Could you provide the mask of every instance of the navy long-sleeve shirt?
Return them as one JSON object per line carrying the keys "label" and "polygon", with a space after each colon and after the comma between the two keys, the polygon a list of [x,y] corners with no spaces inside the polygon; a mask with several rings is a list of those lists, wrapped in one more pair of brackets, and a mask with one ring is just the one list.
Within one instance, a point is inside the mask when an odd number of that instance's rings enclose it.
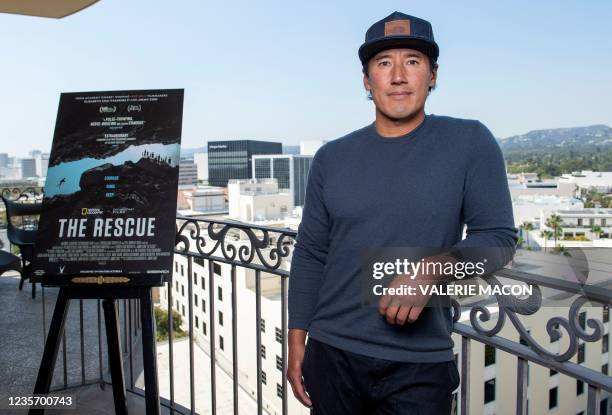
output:
{"label": "navy long-sleeve shirt", "polygon": [[[315,154],[309,174],[302,220],[298,229],[289,278],[289,328],[308,329],[309,336],[336,347],[359,354],[397,361],[439,362],[453,360],[452,319],[449,307],[426,307],[416,322],[402,326],[390,325],[375,307],[361,305],[361,253],[364,249],[386,247],[500,247],[510,249],[513,255],[517,236],[501,150],[489,130],[480,122],[428,114],[417,128],[402,137],[386,138],[377,133],[374,123],[324,145]],[[467,225],[466,238],[462,240],[463,226]]]}

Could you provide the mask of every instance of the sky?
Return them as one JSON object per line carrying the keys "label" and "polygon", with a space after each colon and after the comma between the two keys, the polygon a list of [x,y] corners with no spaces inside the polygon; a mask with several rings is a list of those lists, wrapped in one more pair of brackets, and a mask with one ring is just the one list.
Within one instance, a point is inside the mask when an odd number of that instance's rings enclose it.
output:
{"label": "sky", "polygon": [[539,129],[605,124],[612,125],[612,24],[612,2],[601,0],[581,2],[563,0],[439,1],[275,1],[213,1],[102,0],[85,10],[61,20],[0,14],[0,151],[23,157],[32,149],[50,150],[60,92],[172,88],[185,88],[182,146],[187,148],[204,146],[207,141],[226,139],[254,139],[296,144],[303,140],[333,140],[374,121],[374,105],[366,99],[357,52],[368,26],[396,10],[431,21],[440,52],[437,89],[427,98],[426,113],[481,120],[499,138]]}

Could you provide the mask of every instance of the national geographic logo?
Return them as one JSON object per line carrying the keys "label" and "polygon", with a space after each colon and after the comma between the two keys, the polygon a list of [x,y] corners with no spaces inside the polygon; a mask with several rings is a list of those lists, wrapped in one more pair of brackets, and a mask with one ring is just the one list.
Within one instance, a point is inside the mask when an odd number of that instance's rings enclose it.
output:
{"label": "national geographic logo", "polygon": [[84,216],[95,215],[99,215],[103,213],[102,209],[98,208],[82,208],[81,212],[83,217]]}

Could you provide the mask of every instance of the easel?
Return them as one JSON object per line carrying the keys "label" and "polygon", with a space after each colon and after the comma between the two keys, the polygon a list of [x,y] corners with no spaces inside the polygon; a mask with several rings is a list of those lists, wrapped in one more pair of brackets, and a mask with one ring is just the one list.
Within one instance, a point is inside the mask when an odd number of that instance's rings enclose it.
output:
{"label": "easel", "polygon": [[[159,392],[156,361],[155,328],[152,300],[152,288],[148,286],[129,286],[118,289],[117,286],[97,285],[95,286],[69,286],[60,288],[49,330],[39,371],[34,390],[34,394],[48,394],[59,349],[60,341],[64,332],[64,327],[71,299],[102,299],[106,329],[109,362],[114,400],[115,410],[116,415],[128,415],[123,366],[120,344],[120,336],[116,303],[115,299],[139,299],[141,303],[141,313],[146,412],[147,415],[160,415]],[[44,409],[29,409],[29,415],[44,415]]]}

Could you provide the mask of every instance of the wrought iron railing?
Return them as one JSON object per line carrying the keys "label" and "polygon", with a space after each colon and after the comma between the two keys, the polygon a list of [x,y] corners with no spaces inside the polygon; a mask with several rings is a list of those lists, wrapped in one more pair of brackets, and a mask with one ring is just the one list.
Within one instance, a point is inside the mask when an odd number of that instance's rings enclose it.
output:
{"label": "wrought iron railing", "polygon": [[[497,298],[495,319],[489,306],[477,305],[471,307],[468,318],[459,320],[461,310],[456,303],[454,331],[461,339],[460,375],[460,414],[467,415],[470,410],[470,348],[474,340],[517,357],[516,414],[527,414],[527,376],[529,363],[543,366],[585,383],[588,387],[586,414],[599,415],[602,393],[612,393],[612,377],[569,360],[577,353],[579,340],[592,343],[601,340],[605,330],[601,320],[590,318],[583,323],[579,321],[580,310],[587,301],[608,306],[612,300],[612,292],[608,287],[584,285],[504,268],[485,281],[489,284],[500,284],[498,277],[523,282],[535,287],[532,296],[510,302],[505,298]],[[206,405],[212,414],[217,413],[218,399],[217,372],[218,374],[215,311],[215,264],[225,264],[230,267],[231,304],[232,362],[228,371],[232,381],[233,414],[238,414],[240,384],[239,380],[238,337],[236,283],[236,272],[240,267],[254,271],[255,323],[256,383],[255,403],[259,414],[264,412],[262,387],[262,340],[260,327],[262,323],[262,272],[280,278],[280,296],[282,360],[282,384],[279,395],[282,403],[280,411],[283,415],[288,414],[288,398],[286,373],[287,351],[287,293],[289,273],[285,266],[297,233],[291,229],[266,226],[258,226],[226,220],[188,218],[178,216],[175,255],[187,260],[187,320],[189,348],[189,379],[176,379],[174,371],[175,356],[174,349],[176,340],[173,331],[173,280],[166,284],[166,308],[168,313],[169,385],[168,395],[162,397],[162,405],[177,413],[196,413],[196,404],[194,351],[197,346],[194,331],[194,289],[193,262],[207,266],[209,312],[210,400]],[[546,321],[546,330],[551,340],[566,338],[569,342],[567,348],[557,353],[538,343],[522,323],[520,317],[533,315],[540,310],[542,297],[540,286],[577,295],[565,316],[556,316]],[[123,348],[126,358],[126,383],[129,392],[144,396],[144,391],[135,385],[135,347],[139,340],[138,303],[134,300],[121,300],[120,304],[122,317]],[[103,331],[101,327],[100,304],[93,302],[97,314],[98,372],[89,378],[83,369],[77,382],[69,382],[65,338],[62,356],[64,372],[54,390],[95,383],[105,383],[105,363],[103,359]],[[83,300],[80,304],[80,365],[85,368],[83,317]],[[498,335],[508,320],[522,341],[517,342]],[[189,403],[176,401],[175,390],[178,381],[182,388],[189,388]],[[495,321],[490,329],[482,325],[487,321]],[[43,300],[43,319],[46,312]]]}

